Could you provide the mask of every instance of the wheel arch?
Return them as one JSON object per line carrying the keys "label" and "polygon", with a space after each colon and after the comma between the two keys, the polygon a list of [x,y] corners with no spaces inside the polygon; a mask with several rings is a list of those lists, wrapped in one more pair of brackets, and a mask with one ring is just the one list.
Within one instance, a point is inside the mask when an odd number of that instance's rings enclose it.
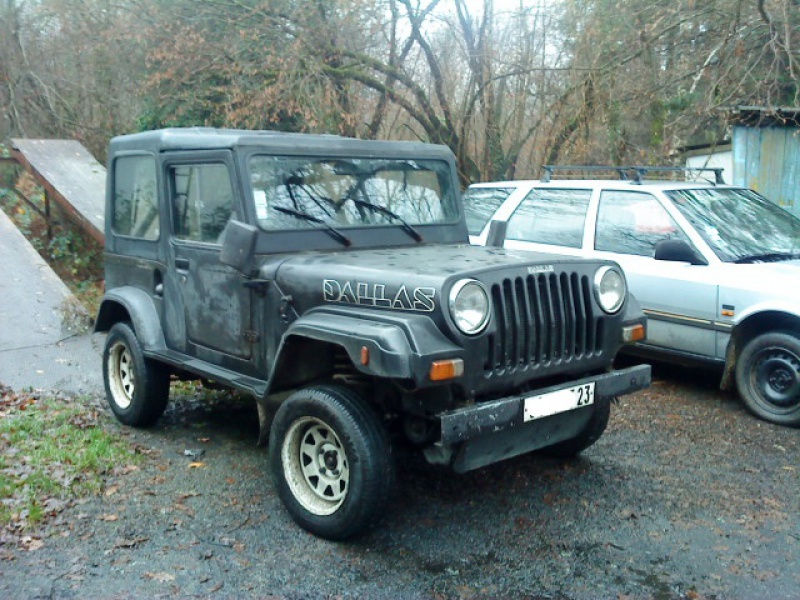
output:
{"label": "wheel arch", "polygon": [[772,331],[789,330],[796,331],[800,337],[800,316],[778,310],[767,310],[748,315],[734,327],[726,351],[725,368],[721,384],[721,389],[733,389],[736,365],[742,349],[756,335]]}
{"label": "wheel arch", "polygon": [[128,286],[124,286],[110,291],[106,293],[101,304],[95,324],[94,332],[108,332],[114,324],[125,321],[130,323],[144,350],[162,350],[166,348],[163,332],[157,310],[152,298],[141,290]]}
{"label": "wheel arch", "polygon": [[345,352],[355,370],[364,375],[388,379],[413,380],[422,385],[426,380],[431,360],[461,355],[462,351],[443,336],[429,318],[412,315],[380,315],[373,312],[359,312],[317,309],[309,312],[291,325],[284,335],[277,352],[269,380],[270,391],[277,388],[285,378],[287,371],[293,368],[292,361],[302,352],[308,350],[326,353],[332,348],[340,348]]}

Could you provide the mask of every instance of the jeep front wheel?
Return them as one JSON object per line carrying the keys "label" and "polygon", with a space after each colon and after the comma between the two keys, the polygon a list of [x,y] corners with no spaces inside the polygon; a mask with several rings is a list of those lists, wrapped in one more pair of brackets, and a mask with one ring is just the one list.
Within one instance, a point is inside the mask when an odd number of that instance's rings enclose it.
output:
{"label": "jeep front wheel", "polygon": [[296,392],[281,405],[272,424],[269,449],[271,470],[281,499],[294,520],[305,529],[326,539],[339,540],[354,536],[382,516],[394,477],[394,466],[388,436],[377,415],[361,396],[349,389],[339,386],[318,386]]}
{"label": "jeep front wheel", "polygon": [[796,427],[800,426],[800,339],[792,332],[770,332],[755,337],[745,345],[736,363],[736,379],[737,387],[748,409],[757,417],[774,423]]}
{"label": "jeep front wheel", "polygon": [[168,400],[169,388],[169,373],[163,365],[144,357],[140,343],[130,325],[126,323],[117,323],[112,327],[107,335],[103,357],[103,370],[106,395],[110,408],[119,421],[129,426],[144,427],[154,424],[164,411]]}

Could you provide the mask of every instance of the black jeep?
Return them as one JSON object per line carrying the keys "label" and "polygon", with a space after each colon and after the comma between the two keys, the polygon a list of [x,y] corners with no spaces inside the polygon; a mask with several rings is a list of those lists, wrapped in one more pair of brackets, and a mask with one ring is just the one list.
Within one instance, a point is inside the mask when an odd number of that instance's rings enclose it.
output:
{"label": "black jeep", "polygon": [[393,443],[403,441],[422,450],[427,460],[463,472],[537,449],[568,457],[593,444],[605,430],[613,397],[645,388],[651,379],[648,365],[611,372],[611,361],[622,344],[642,338],[645,320],[637,303],[627,292],[625,278],[615,263],[469,246],[453,155],[447,148],[419,143],[363,141],[332,136],[202,129],[170,129],[118,137],[110,142],[106,232],[106,291],[95,329],[108,333],[103,360],[107,398],[116,417],[127,425],[146,426],[156,421],[166,408],[171,376],[208,380],[252,395],[258,403],[262,442],[269,438],[269,460],[279,494],[295,521],[323,538],[342,539],[359,532],[383,511],[393,480]]}

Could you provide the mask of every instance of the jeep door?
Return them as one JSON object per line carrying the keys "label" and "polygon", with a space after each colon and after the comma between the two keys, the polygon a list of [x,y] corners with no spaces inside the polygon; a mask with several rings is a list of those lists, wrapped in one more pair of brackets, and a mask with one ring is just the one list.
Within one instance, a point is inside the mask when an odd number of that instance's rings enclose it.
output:
{"label": "jeep door", "polygon": [[228,221],[242,214],[231,153],[227,151],[171,154],[166,164],[171,226],[170,255],[170,278],[178,304],[175,308],[174,322],[167,321],[173,339],[185,339],[184,353],[224,366],[225,356],[247,360],[251,357],[251,311],[249,290],[242,286],[240,273],[220,262],[222,234]]}

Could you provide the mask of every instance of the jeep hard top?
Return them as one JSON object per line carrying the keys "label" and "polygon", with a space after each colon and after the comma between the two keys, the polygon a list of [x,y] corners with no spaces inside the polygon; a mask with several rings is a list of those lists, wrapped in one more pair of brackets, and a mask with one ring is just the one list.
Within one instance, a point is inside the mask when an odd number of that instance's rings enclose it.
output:
{"label": "jeep hard top", "polygon": [[96,330],[108,332],[103,362],[107,398],[114,413],[125,425],[151,425],[165,410],[171,377],[209,380],[254,396],[259,409],[262,441],[269,440],[269,461],[279,495],[293,518],[308,531],[337,540],[359,532],[382,512],[393,481],[393,447],[401,442],[419,449],[428,460],[463,472],[544,447],[556,455],[573,455],[595,442],[606,428],[612,398],[648,386],[651,374],[647,365],[612,372],[610,365],[621,344],[642,339],[645,320],[618,267],[613,261],[557,256],[470,246],[453,155],[446,147],[410,142],[363,141],[332,136],[194,128],[162,130],[118,137],[110,142],[106,230],[106,293],[96,321]]}

